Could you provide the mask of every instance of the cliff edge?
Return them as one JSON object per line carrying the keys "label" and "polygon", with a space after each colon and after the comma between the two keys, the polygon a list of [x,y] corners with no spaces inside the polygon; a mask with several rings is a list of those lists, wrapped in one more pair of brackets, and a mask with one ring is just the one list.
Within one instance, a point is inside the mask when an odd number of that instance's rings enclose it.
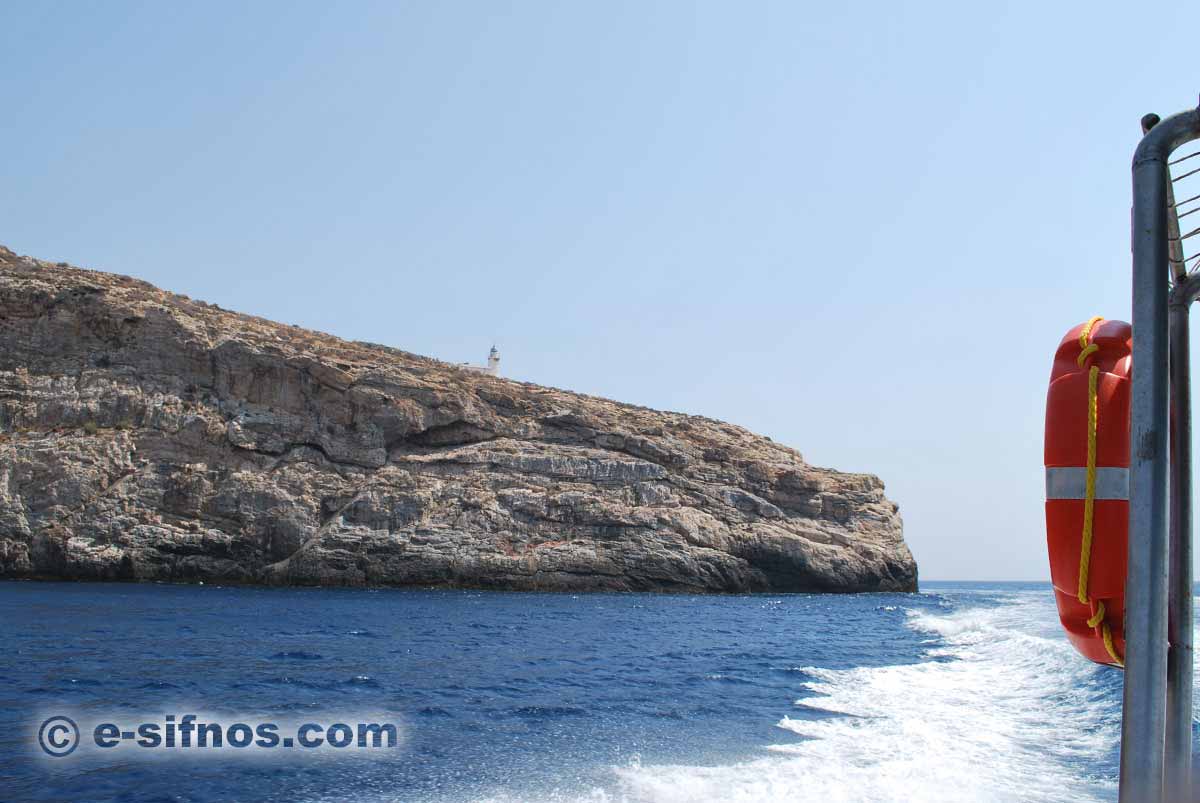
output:
{"label": "cliff edge", "polygon": [[0,577],[330,585],[426,585],[548,590],[793,591],[914,591],[918,568],[903,540],[900,517],[877,477],[809,466],[797,452],[736,426],[702,417],[661,412],[487,375],[375,344],[354,342],[229,311],[163,291],[139,280],[31,259],[0,247]]}

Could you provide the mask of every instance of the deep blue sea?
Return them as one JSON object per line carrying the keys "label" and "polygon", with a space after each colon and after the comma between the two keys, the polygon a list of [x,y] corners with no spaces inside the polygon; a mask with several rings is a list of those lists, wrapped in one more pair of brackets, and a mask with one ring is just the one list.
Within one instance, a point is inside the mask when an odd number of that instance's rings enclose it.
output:
{"label": "deep blue sea", "polygon": [[[858,595],[668,596],[637,594],[550,594],[401,590],[255,589],[197,586],[0,582],[0,800],[245,801],[654,801],[1078,801],[1115,799],[1121,674],[1079,659],[1060,635],[1047,584],[924,584],[921,594]],[[97,750],[51,759],[36,748],[36,726],[50,714],[88,721],[134,722],[168,713],[198,712],[223,721],[335,721],[370,715],[402,723],[402,745],[392,750],[360,752]]]}

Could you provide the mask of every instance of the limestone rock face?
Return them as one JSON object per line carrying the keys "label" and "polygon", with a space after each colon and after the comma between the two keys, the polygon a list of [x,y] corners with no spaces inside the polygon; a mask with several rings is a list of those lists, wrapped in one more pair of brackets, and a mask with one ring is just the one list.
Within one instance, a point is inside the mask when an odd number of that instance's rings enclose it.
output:
{"label": "limestone rock face", "polygon": [[918,570],[903,540],[900,518],[877,477],[809,466],[796,451],[732,425],[701,417],[661,412],[482,374],[375,344],[355,342],[227,311],[165,292],[139,280],[43,262],[0,248],[0,577],[335,585],[418,585],[557,590],[782,591],[915,591]]}

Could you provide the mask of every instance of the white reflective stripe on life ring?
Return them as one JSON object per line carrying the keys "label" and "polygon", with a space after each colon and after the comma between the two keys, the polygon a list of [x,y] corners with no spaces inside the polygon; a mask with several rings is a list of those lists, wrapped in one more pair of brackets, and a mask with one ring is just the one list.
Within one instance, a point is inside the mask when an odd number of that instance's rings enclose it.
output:
{"label": "white reflective stripe on life ring", "polygon": [[[1086,495],[1086,481],[1087,471],[1085,467],[1047,467],[1045,476],[1046,500],[1074,499],[1083,500]],[[1096,467],[1095,500],[1129,500],[1129,468],[1113,467]]]}

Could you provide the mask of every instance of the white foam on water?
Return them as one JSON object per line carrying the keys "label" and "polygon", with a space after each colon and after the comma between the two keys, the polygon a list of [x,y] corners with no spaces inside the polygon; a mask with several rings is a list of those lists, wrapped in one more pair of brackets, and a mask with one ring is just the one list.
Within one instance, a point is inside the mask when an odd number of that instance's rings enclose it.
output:
{"label": "white foam on water", "polygon": [[[1053,603],[1045,591],[1016,592],[1002,605],[944,613],[909,611],[908,627],[930,637],[926,660],[917,664],[840,670],[805,668],[810,678],[796,715],[781,719],[779,727],[805,738],[770,746],[764,759],[720,767],[636,766],[616,768],[616,788],[584,798],[595,801],[658,803],[794,801],[955,801],[1082,801],[1115,799],[1117,783],[1094,768],[1117,747],[1120,719],[1119,700],[1105,669],[1082,660],[1056,631]],[[811,719],[811,708],[836,713]]]}

